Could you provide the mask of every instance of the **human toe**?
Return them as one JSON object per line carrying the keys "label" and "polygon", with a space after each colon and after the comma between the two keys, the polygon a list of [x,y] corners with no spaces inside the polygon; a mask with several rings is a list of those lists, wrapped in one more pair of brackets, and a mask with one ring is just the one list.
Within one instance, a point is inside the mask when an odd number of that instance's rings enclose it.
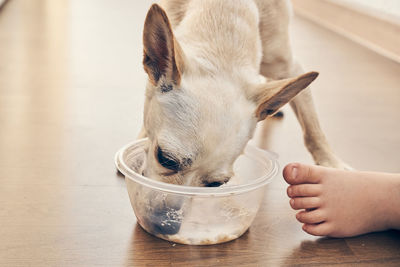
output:
{"label": "human toe", "polygon": [[287,188],[287,195],[290,197],[301,197],[318,196],[320,195],[322,190],[322,186],[319,184],[301,184],[299,185],[292,185]]}
{"label": "human toe", "polygon": [[314,209],[316,210],[306,211],[302,211],[297,213],[296,215],[296,219],[300,222],[307,224],[315,224],[320,223],[326,220],[326,217],[322,211],[318,209]]}
{"label": "human toe", "polygon": [[294,185],[308,183],[318,183],[320,180],[320,171],[318,166],[314,166],[298,163],[291,163],[287,165],[286,165],[283,171],[283,176],[287,183]]}
{"label": "human toe", "polygon": [[324,223],[314,224],[304,224],[302,228],[303,230],[309,234],[317,236],[329,236],[332,230],[332,226],[328,223],[326,222],[322,222]]}
{"label": "human toe", "polygon": [[309,209],[318,208],[321,204],[321,199],[318,197],[298,197],[290,199],[290,203],[291,207],[296,210],[301,209]]}

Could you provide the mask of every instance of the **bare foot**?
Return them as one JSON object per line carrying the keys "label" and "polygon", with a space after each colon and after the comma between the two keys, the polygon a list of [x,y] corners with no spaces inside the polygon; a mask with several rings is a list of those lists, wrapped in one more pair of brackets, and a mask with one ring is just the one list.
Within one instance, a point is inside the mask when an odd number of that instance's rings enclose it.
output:
{"label": "bare foot", "polygon": [[283,171],[284,178],[290,185],[287,190],[291,207],[296,210],[303,210],[296,214],[297,220],[304,224],[302,229],[310,234],[320,236],[343,237],[355,236],[366,233],[391,229],[400,229],[400,174],[395,174],[368,172],[347,171],[318,166],[313,166],[296,163],[291,163],[286,166]]}

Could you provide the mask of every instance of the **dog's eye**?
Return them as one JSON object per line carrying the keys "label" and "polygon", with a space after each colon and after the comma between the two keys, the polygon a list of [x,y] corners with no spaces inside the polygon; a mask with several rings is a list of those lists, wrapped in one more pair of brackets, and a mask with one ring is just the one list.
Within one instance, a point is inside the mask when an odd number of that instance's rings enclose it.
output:
{"label": "dog's eye", "polygon": [[159,146],[157,149],[157,159],[158,161],[163,167],[176,172],[181,170],[180,164],[167,153],[165,153]]}

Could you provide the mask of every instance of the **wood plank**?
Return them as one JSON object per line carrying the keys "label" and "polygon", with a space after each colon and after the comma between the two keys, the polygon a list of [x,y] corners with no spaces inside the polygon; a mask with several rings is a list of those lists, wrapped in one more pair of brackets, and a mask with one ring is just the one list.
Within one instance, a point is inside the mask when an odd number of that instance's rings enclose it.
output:
{"label": "wood plank", "polygon": [[384,15],[378,16],[374,16],[369,13],[363,12],[363,8],[355,8],[354,6],[345,4],[341,2],[337,3],[334,1],[324,0],[320,1],[316,0],[292,0],[293,5],[296,13],[317,23],[349,38],[395,61],[400,62],[400,25],[393,20],[389,19],[383,19]]}

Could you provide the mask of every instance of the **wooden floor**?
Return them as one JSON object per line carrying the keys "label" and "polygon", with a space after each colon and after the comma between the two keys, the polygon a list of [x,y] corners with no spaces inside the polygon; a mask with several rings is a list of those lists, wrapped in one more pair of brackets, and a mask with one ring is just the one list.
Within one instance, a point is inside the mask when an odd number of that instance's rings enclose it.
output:
{"label": "wooden floor", "polygon": [[[140,128],[144,95],[145,75],[141,65],[141,32],[145,14],[150,3],[146,1],[64,0],[10,0],[0,12],[0,266],[281,266],[359,265],[372,266],[400,266],[400,232],[390,231],[343,239],[317,238],[304,233],[289,206],[285,191],[286,185],[281,176],[277,177],[269,187],[263,205],[250,230],[239,239],[225,244],[210,246],[189,246],[170,243],[148,235],[137,224],[129,202],[124,180],[115,170],[113,157],[118,148],[134,139]],[[356,169],[400,172],[400,66],[308,21],[295,17],[293,21],[293,37],[294,49],[306,70],[317,70],[322,73],[313,86],[314,96],[323,127],[335,151]],[[284,119],[271,121],[269,131],[258,131],[255,139],[261,146],[279,153],[281,167],[291,161],[312,162],[303,145],[300,128],[291,111],[286,107]]]}

